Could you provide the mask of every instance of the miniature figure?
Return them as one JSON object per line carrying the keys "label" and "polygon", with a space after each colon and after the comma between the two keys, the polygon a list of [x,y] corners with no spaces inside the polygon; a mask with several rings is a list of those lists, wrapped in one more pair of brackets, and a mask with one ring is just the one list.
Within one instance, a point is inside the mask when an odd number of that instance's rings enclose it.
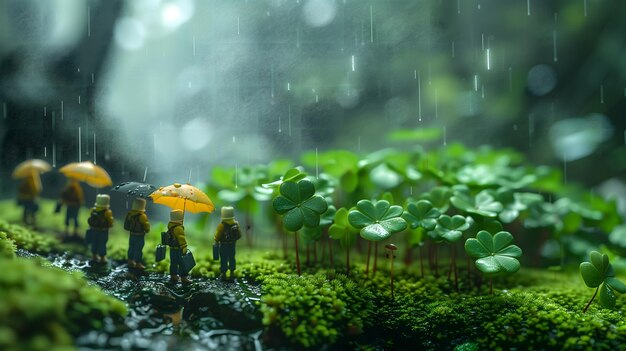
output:
{"label": "miniature figure", "polygon": [[59,212],[62,205],[66,205],[65,232],[66,238],[69,234],[69,229],[70,221],[74,221],[74,230],[73,232],[74,236],[78,236],[78,227],[79,229],[78,216],[79,210],[84,200],[84,194],[81,186],[78,180],[72,178],[68,178],[68,182],[61,192],[59,201],[55,210],[55,212]]}
{"label": "miniature figure", "polygon": [[214,238],[215,242],[219,245],[220,269],[221,273],[220,278],[225,279],[227,270],[230,269],[230,278],[234,278],[234,272],[236,268],[235,251],[236,245],[236,241],[241,238],[241,234],[239,224],[234,218],[234,208],[230,206],[221,207],[221,223],[218,224]]}
{"label": "miniature figure", "polygon": [[145,214],[146,200],[142,198],[136,198],[133,202],[131,211],[128,212],[124,224],[124,229],[130,232],[129,238],[128,261],[128,267],[142,270],[146,268],[142,263],[142,252],[145,242],[145,236],[150,230],[150,226],[146,212]]}
{"label": "miniature figure", "polygon": [[23,179],[18,189],[18,205],[22,206],[24,207],[23,216],[23,222],[28,225],[35,225],[35,215],[39,208],[37,202],[37,198],[41,192],[42,188],[38,173],[33,173]]}
{"label": "miniature figure", "polygon": [[192,281],[187,277],[188,271],[184,269],[183,262],[183,257],[187,252],[187,245],[183,223],[184,215],[184,211],[176,209],[170,212],[170,221],[168,224],[168,229],[167,233],[169,238],[168,243],[170,247],[170,282],[175,285],[178,281],[180,279],[183,284],[191,284]]}
{"label": "miniature figure", "polygon": [[106,247],[108,240],[109,230],[113,225],[113,217],[112,212],[109,207],[110,198],[109,195],[103,194],[98,194],[96,198],[96,202],[91,212],[88,222],[91,232],[91,250],[93,255],[92,262],[95,263],[107,263],[106,254],[107,252]]}

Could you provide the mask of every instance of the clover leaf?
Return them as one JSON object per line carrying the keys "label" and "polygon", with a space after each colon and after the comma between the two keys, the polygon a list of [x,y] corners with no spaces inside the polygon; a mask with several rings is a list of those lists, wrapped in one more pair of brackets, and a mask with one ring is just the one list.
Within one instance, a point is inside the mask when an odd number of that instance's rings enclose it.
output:
{"label": "clover leaf", "polygon": [[433,230],[437,223],[437,218],[441,217],[441,212],[436,208],[427,200],[421,200],[416,202],[412,202],[407,205],[407,211],[404,212],[402,216],[410,225],[412,229],[419,227],[421,227],[427,230]]}
{"label": "clover leaf", "polygon": [[289,231],[295,232],[303,227],[315,227],[319,225],[321,215],[327,210],[328,206],[323,197],[315,194],[315,188],[312,182],[307,179],[303,179],[297,182],[291,181],[286,181],[281,184],[279,189],[280,193],[273,201],[273,208],[278,214],[283,215],[283,226]]}
{"label": "clover leaf", "polygon": [[441,215],[437,220],[436,227],[435,225],[434,231],[437,235],[437,239],[450,243],[458,241],[462,236],[465,230],[469,229],[470,225],[467,221],[465,217],[459,215],[455,215],[451,217],[447,215]]}
{"label": "clover leaf", "polygon": [[477,234],[476,238],[469,238],[465,243],[465,249],[468,255],[476,260],[475,265],[482,272],[487,274],[508,273],[515,273],[520,269],[520,262],[516,259],[522,256],[522,250],[517,246],[512,244],[513,240],[513,236],[509,232],[501,231],[493,235],[483,229]]}
{"label": "clover leaf", "polygon": [[422,194],[420,197],[420,199],[429,201],[434,207],[438,208],[441,212],[445,212],[449,208],[450,198],[453,194],[450,188],[441,186],[442,187],[437,187],[433,188],[430,192]]}
{"label": "clover leaf", "polygon": [[348,219],[350,224],[354,227],[360,229],[360,234],[364,239],[372,241],[380,241],[389,238],[392,234],[402,231],[407,228],[407,223],[401,216],[403,212],[402,206],[391,206],[389,202],[385,200],[381,200],[373,202],[369,200],[360,200],[357,204],[356,209],[349,212]]}
{"label": "clover leaf", "polygon": [[328,234],[332,239],[339,240],[340,244],[343,248],[348,248],[355,242],[356,238],[356,234],[359,230],[351,226],[348,220],[348,212],[345,208],[341,208],[336,211],[334,223],[330,226]]}
{"label": "clover leaf", "polygon": [[583,310],[585,313],[597,294],[600,290],[600,303],[602,307],[609,309],[614,308],[616,301],[615,291],[622,293],[626,293],[626,284],[616,278],[613,267],[609,262],[608,255],[595,251],[590,252],[590,262],[584,262],[580,264],[580,272],[584,282],[590,288],[596,288],[594,295]]}
{"label": "clover leaf", "polygon": [[485,217],[494,217],[498,216],[498,213],[502,211],[503,207],[501,203],[496,200],[489,190],[480,191],[473,199],[467,188],[461,188],[456,191],[455,195],[451,197],[450,201],[456,208],[466,212],[476,214]]}

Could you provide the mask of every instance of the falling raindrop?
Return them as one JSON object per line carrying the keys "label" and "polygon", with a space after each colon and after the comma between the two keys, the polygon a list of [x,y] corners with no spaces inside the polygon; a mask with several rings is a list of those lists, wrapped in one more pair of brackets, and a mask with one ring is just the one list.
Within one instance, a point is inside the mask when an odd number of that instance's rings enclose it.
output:
{"label": "falling raindrop", "polygon": [[281,117],[280,113],[279,115],[278,113],[278,133],[282,133]]}
{"label": "falling raindrop", "polygon": [[93,85],[95,81],[95,77],[94,73],[91,73],[91,82]]}
{"label": "falling raindrop", "polygon": [[48,147],[44,146],[44,157],[47,157],[47,148]]}
{"label": "falling raindrop", "polygon": [[373,21],[373,6],[370,5],[370,42],[372,43],[374,42]]}
{"label": "falling raindrop", "polygon": [[238,165],[236,162],[235,167],[235,187],[237,190],[238,186]]}
{"label": "falling raindrop", "polygon": [[238,15],[237,20],[237,35],[240,35],[240,18]]}
{"label": "falling raindrop", "polygon": [[443,126],[443,145],[445,146],[447,145],[447,141],[446,128],[447,127]]}
{"label": "falling raindrop", "polygon": [[192,36],[192,54],[195,58],[196,54],[196,40],[195,36]]}
{"label": "falling raindrop", "polygon": [[290,82],[287,82],[287,91],[290,91]]}
{"label": "falling raindrop", "polygon": [[481,98],[483,98],[484,100],[485,96],[485,92],[484,85],[481,85]]}
{"label": "falling raindrop", "polygon": [[81,131],[81,127],[78,127],[78,162],[81,162],[82,152],[82,144]]}
{"label": "falling raindrop", "polygon": [[144,184],[145,183],[147,178],[148,167],[145,167],[143,179]]}
{"label": "falling raindrop", "polygon": [[53,142],[52,147],[52,166],[55,167],[56,167],[56,144],[57,143]]}
{"label": "falling raindrop", "polygon": [[65,101],[61,100],[61,120],[64,120],[64,102]]}
{"label": "falling raindrop", "polygon": [[485,46],[484,33],[481,33],[481,50],[484,51],[485,51]]}
{"label": "falling raindrop", "polygon": [[186,183],[191,184],[191,180],[192,168],[190,168],[189,171],[188,178],[188,182]]}
{"label": "falling raindrop", "polygon": [[454,59],[455,55],[455,43],[453,40],[451,43],[451,55]]}
{"label": "falling raindrop", "polygon": [[457,0],[457,13],[460,14],[461,12],[461,0]]}
{"label": "falling raindrop", "polygon": [[351,57],[351,66],[352,72],[355,72],[355,57],[353,54]]}
{"label": "falling raindrop", "polygon": [[97,164],[96,153],[96,134],[94,131],[93,138],[93,150],[94,164]]}
{"label": "falling raindrop", "polygon": [[78,103],[80,106],[81,102],[81,97],[82,96],[78,95]]}
{"label": "falling raindrop", "polygon": [[478,91],[478,75],[474,75],[473,84],[474,82],[474,91]]}
{"label": "falling raindrop", "polygon": [[410,196],[413,196],[413,186],[410,186]]}
{"label": "falling raindrop", "polygon": [[417,72],[418,91],[418,119],[421,123],[422,118],[421,101],[421,80],[420,71]]}
{"label": "falling raindrop", "polygon": [[556,30],[553,30],[553,62],[557,62],[558,61],[557,52],[557,34]]}
{"label": "falling raindrop", "polygon": [[89,38],[91,34],[91,27],[90,10],[90,6],[87,6],[87,33]]}
{"label": "falling raindrop", "polygon": [[487,70],[490,70],[490,50],[488,47],[486,50],[486,62]]}
{"label": "falling raindrop", "polygon": [[319,95],[316,95],[315,98],[315,102],[318,103],[319,101]]}
{"label": "falling raindrop", "polygon": [[527,16],[530,16],[531,14],[530,4],[530,0],[527,0]]}
{"label": "falling raindrop", "polygon": [[584,14],[585,17],[587,17],[587,0],[583,0]]}
{"label": "falling raindrop", "polygon": [[318,149],[316,146],[315,151],[315,164],[316,174],[316,178],[319,178],[319,170],[318,153]]}
{"label": "falling raindrop", "polygon": [[603,104],[604,104],[604,87],[602,84],[600,87],[600,103]]}
{"label": "falling raindrop", "polygon": [[43,114],[44,117],[48,116],[47,115],[47,107],[44,107]]}
{"label": "falling raindrop", "polygon": [[235,143],[236,143],[236,136],[232,136],[232,142]]}

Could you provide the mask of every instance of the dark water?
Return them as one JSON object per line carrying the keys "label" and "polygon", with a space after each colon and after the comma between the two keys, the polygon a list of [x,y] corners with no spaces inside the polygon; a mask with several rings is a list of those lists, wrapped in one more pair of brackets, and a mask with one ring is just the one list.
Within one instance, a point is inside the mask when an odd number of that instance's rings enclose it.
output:
{"label": "dark water", "polygon": [[128,315],[122,320],[104,319],[102,328],[85,333],[76,339],[76,346],[82,350],[232,350],[261,350],[268,349],[262,342],[262,316],[257,305],[261,295],[259,287],[245,280],[222,281],[215,279],[195,279],[191,286],[170,285],[168,275],[135,271],[129,271],[126,265],[111,261],[106,265],[91,267],[84,258],[67,254],[47,257],[53,265],[69,271],[82,271],[90,281],[99,286],[107,293],[125,302],[129,309]]}

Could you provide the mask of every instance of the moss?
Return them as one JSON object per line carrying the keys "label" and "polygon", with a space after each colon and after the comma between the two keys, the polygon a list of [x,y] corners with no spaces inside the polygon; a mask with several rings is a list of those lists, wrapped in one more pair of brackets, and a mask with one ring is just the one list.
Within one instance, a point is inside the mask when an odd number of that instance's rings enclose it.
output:
{"label": "moss", "polygon": [[0,259],[3,258],[14,258],[15,256],[15,252],[17,248],[13,240],[9,239],[7,233],[5,232],[0,231]]}
{"label": "moss", "polygon": [[266,327],[278,329],[289,342],[298,348],[311,348],[326,344],[333,344],[343,337],[361,333],[365,321],[373,311],[372,297],[369,291],[363,289],[358,284],[342,275],[336,275],[331,281],[324,272],[313,275],[307,274],[301,276],[281,273],[262,276],[258,278],[262,285],[263,294],[261,310],[263,314],[263,322]]}
{"label": "moss", "polygon": [[0,277],[0,318],[3,322],[0,328],[0,350],[66,350],[72,348],[74,337],[86,331],[101,328],[103,318],[124,316],[127,308],[122,302],[106,295],[97,288],[90,286],[78,273],[70,274],[59,269],[40,266],[45,262],[39,259],[29,260],[20,258],[8,259],[2,258],[0,262],[4,272]]}
{"label": "moss", "polygon": [[28,229],[20,225],[15,224],[11,224],[4,220],[0,220],[0,231],[5,232],[8,238],[14,241],[15,245],[19,248],[27,250],[34,253],[45,254],[55,251],[59,251],[61,242],[52,236],[43,234],[33,230]]}

